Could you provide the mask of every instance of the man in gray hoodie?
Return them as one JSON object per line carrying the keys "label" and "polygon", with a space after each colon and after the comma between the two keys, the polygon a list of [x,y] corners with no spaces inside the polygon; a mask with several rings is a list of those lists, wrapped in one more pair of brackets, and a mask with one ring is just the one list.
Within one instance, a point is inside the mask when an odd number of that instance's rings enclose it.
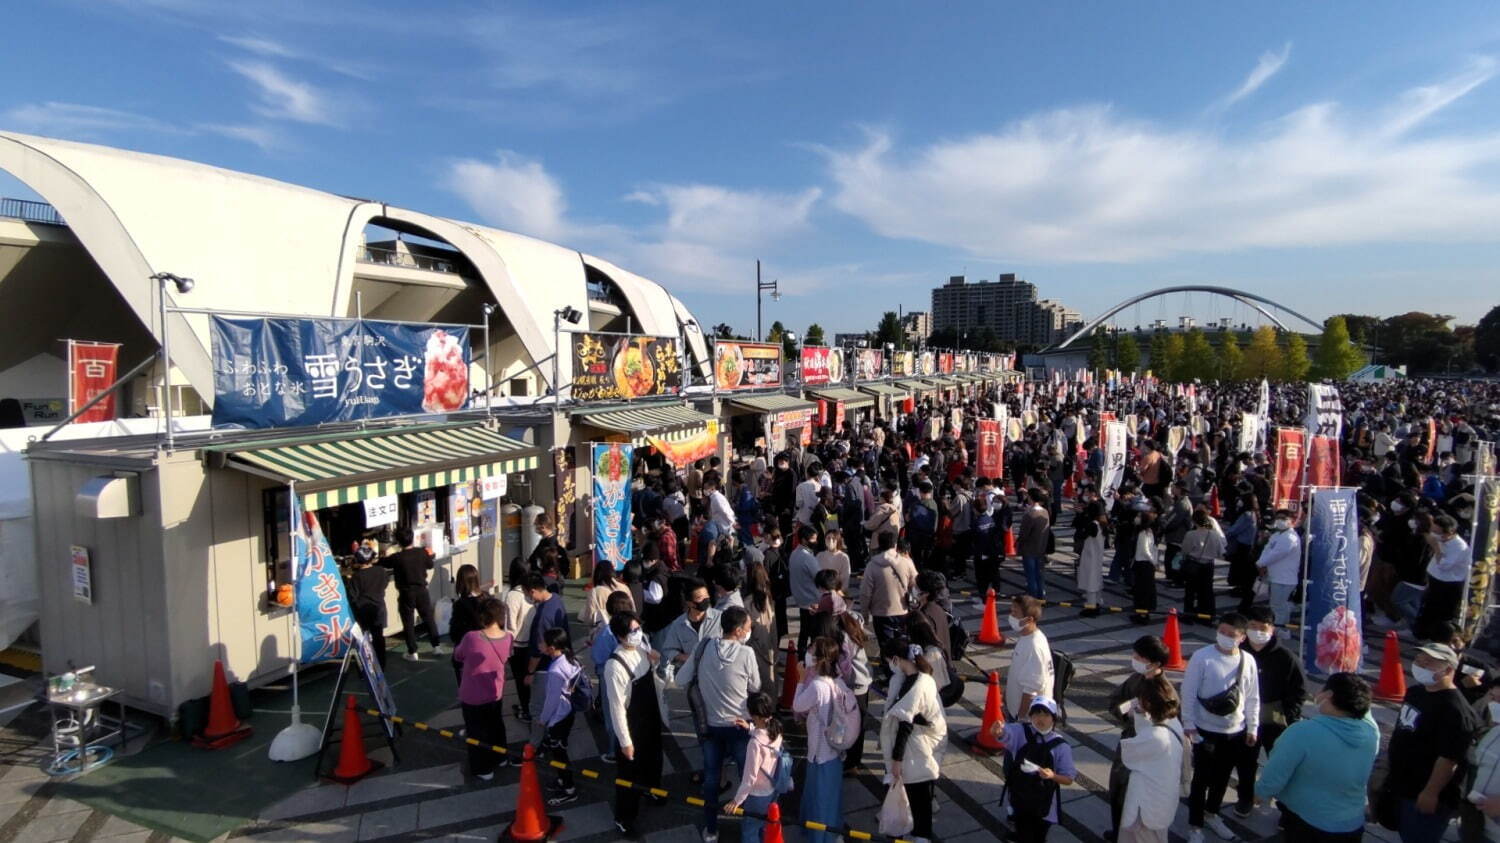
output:
{"label": "man in gray hoodie", "polygon": [[722,638],[708,642],[684,663],[676,676],[677,685],[690,689],[695,681],[701,697],[708,731],[702,740],[704,763],[703,781],[704,821],[702,835],[705,843],[716,843],[719,806],[719,787],[723,762],[728,759],[738,766],[742,763],[749,738],[748,697],[760,690],[760,677],[753,650],[746,643],[751,633],[751,619],[743,607],[729,607],[721,616]]}

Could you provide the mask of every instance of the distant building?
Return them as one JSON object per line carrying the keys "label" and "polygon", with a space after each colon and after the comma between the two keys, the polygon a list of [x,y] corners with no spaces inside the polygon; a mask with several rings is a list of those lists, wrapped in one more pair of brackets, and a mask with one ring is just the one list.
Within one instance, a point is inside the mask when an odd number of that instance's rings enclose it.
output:
{"label": "distant building", "polygon": [[868,334],[863,332],[857,333],[835,333],[831,344],[835,347],[840,347],[857,346],[868,341]]}
{"label": "distant building", "polygon": [[902,332],[907,343],[913,345],[923,342],[931,335],[933,328],[932,313],[923,311],[914,311],[905,313],[901,320]]}
{"label": "distant building", "polygon": [[1060,341],[1083,324],[1080,313],[1054,301],[1038,298],[1036,285],[1005,272],[994,282],[982,280],[970,284],[964,276],[952,276],[945,285],[932,290],[932,331],[954,330],[967,331],[990,327],[1002,342],[1027,343],[1044,346]]}

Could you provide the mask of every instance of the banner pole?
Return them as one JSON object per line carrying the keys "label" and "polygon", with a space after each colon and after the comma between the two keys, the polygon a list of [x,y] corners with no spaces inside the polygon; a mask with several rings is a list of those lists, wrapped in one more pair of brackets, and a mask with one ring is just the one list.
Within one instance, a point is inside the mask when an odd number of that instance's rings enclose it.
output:
{"label": "banner pole", "polygon": [[1460,607],[1459,629],[1463,630],[1467,622],[1467,616],[1473,572],[1474,557],[1478,532],[1479,519],[1482,515],[1479,506],[1480,500],[1483,496],[1483,488],[1481,484],[1495,481],[1498,476],[1486,474],[1475,474],[1473,475],[1463,475],[1462,479],[1469,480],[1474,486],[1476,494],[1475,499],[1474,516],[1471,520],[1471,531],[1469,539],[1469,549],[1471,569],[1468,577],[1465,578]]}
{"label": "banner pole", "polygon": [[[267,753],[272,761],[293,761],[308,757],[318,752],[322,744],[322,731],[301,719],[299,668],[302,652],[300,619],[297,615],[296,586],[300,579],[300,560],[296,551],[297,507],[296,480],[287,480],[288,505],[288,546],[290,558],[293,598],[293,640],[290,673],[292,692],[291,723],[276,735]],[[356,625],[350,636],[363,634]],[[332,722],[325,721],[325,730]],[[350,653],[355,646],[350,642]]]}

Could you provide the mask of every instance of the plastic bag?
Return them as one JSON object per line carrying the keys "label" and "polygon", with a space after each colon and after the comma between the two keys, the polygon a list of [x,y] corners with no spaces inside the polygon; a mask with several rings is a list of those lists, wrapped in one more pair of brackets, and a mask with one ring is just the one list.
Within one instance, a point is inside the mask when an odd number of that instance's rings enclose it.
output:
{"label": "plastic bag", "polygon": [[1253,588],[1253,598],[1257,600],[1268,598],[1269,594],[1269,585],[1268,580],[1264,577],[1260,577],[1256,579]]}
{"label": "plastic bag", "polygon": [[913,830],[914,822],[909,803],[904,787],[901,783],[897,782],[891,784],[877,817],[879,833],[891,837],[904,837]]}
{"label": "plastic bag", "polygon": [[448,637],[453,610],[454,599],[450,597],[444,597],[439,600],[434,607],[435,620],[439,636]]}

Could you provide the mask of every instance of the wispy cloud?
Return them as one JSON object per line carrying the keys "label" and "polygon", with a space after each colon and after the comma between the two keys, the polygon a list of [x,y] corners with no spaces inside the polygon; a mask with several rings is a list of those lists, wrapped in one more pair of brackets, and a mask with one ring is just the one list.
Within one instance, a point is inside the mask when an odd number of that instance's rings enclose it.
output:
{"label": "wispy cloud", "polygon": [[1440,242],[1493,239],[1493,220],[1500,217],[1500,195],[1491,176],[1500,159],[1500,131],[1417,135],[1411,131],[1494,75],[1494,62],[1484,59],[1449,78],[1398,96],[1389,108],[1353,114],[1331,103],[1309,105],[1236,135],[1166,126],[1123,116],[1104,105],[1042,112],[1000,130],[936,143],[903,155],[890,132],[870,130],[866,142],[851,149],[825,150],[834,190],[831,203],[886,236],[960,248],[970,254],[1001,260],[1132,262],[1183,254],[1224,252],[1255,247],[1297,247],[1397,241]]}
{"label": "wispy cloud", "polygon": [[565,240],[577,226],[568,217],[567,201],[557,180],[537,161],[507,150],[500,150],[493,161],[466,159],[451,162],[442,183],[447,189],[460,197],[486,222],[505,229],[547,240]]}
{"label": "wispy cloud", "polygon": [[179,134],[185,132],[182,128],[152,117],[118,109],[67,102],[49,101],[44,103],[25,104],[11,108],[0,115],[0,120],[10,127],[51,135],[70,137],[95,137],[102,133],[117,132],[144,132],[168,134]]}
{"label": "wispy cloud", "polygon": [[307,62],[339,74],[366,81],[375,78],[371,68],[319,52],[309,52],[297,49],[280,41],[256,35],[218,35],[217,40],[249,53],[268,58]]}
{"label": "wispy cloud", "polygon": [[251,109],[265,117],[319,125],[342,126],[342,116],[347,112],[347,105],[338,104],[329,95],[310,83],[293,78],[271,64],[251,61],[230,61],[228,66],[254,85],[258,101]]}
{"label": "wispy cloud", "polygon": [[271,127],[254,125],[214,124],[200,124],[197,128],[204,132],[250,143],[264,152],[273,151],[285,145],[285,140],[281,134]]}
{"label": "wispy cloud", "polygon": [[1256,65],[1246,77],[1238,88],[1218,103],[1220,108],[1225,108],[1254,93],[1283,68],[1290,55],[1292,45],[1288,41],[1280,51],[1267,51],[1260,56]]}

